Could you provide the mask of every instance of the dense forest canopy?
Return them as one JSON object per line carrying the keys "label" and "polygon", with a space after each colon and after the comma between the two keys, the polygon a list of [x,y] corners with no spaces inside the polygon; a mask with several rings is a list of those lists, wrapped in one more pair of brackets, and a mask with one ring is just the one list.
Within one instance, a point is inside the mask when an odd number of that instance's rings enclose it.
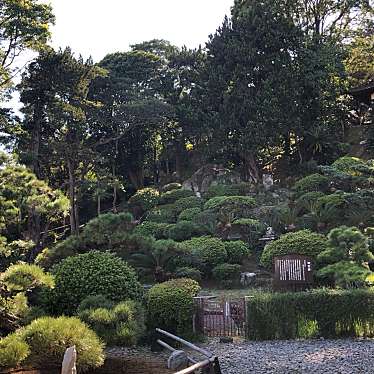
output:
{"label": "dense forest canopy", "polygon": [[[132,45],[128,51],[114,51],[99,61],[85,60],[68,49],[54,50],[49,46],[50,28],[54,22],[53,9],[34,0],[3,0],[0,6],[0,92],[2,100],[0,123],[1,140],[8,153],[2,172],[28,180],[33,194],[38,194],[38,189],[50,189],[49,200],[38,204],[60,204],[57,210],[62,217],[66,216],[66,207],[59,194],[64,193],[69,199],[69,224],[72,233],[78,233],[80,225],[96,215],[109,210],[116,212],[131,194],[142,187],[183,181],[204,164],[213,163],[239,171],[243,180],[259,183],[264,172],[271,173],[282,183],[306,170],[310,164],[328,164],[351,151],[350,136],[358,123],[362,124],[358,141],[366,140],[366,158],[370,158],[374,136],[372,129],[365,127],[370,121],[371,112],[357,103],[349,94],[351,88],[373,81],[373,4],[367,0],[342,1],[338,0],[282,0],[272,1],[235,0],[231,13],[208,39],[205,46],[193,49],[175,47],[165,40],[152,40]],[[12,197],[11,201],[17,201],[17,213],[27,208],[31,215],[27,224],[21,217],[7,235],[8,241],[20,239],[41,243],[47,216],[51,214],[49,208],[39,209],[28,201]],[[18,56],[30,49],[37,52],[35,59],[22,69],[21,81],[17,84],[21,69],[16,63]],[[20,96],[22,115],[16,115],[9,106],[10,94],[16,90]],[[55,226],[66,225],[68,221],[53,213]]]}

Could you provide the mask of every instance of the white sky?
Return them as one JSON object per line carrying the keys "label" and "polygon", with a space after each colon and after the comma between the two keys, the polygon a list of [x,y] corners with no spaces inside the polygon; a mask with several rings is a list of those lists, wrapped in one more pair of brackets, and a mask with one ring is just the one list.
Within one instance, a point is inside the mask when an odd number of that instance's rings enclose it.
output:
{"label": "white sky", "polygon": [[230,8],[235,0],[81,0],[43,0],[52,5],[56,19],[56,26],[52,29],[53,35],[53,47],[61,47],[70,46],[74,52],[82,54],[85,58],[92,56],[96,63],[108,53],[128,50],[129,45],[152,39],[165,39],[178,46],[197,47],[200,43],[203,47],[208,39],[208,35],[213,33],[222,22],[225,15],[230,13]]}

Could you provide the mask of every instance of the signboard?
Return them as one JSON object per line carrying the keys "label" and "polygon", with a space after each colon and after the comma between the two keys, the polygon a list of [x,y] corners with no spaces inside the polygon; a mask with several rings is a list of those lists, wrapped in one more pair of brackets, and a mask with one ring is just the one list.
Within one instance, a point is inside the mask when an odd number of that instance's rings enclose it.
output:
{"label": "signboard", "polygon": [[311,258],[307,256],[299,255],[286,255],[284,256],[279,256],[275,257],[274,262],[274,284],[275,288],[284,288],[292,290],[299,290],[307,287],[313,283],[313,262]]}

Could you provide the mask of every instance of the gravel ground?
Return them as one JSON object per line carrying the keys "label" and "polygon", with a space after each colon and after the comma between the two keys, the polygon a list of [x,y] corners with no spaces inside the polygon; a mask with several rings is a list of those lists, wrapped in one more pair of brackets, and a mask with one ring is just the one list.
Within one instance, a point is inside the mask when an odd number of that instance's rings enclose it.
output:
{"label": "gravel ground", "polygon": [[248,373],[269,374],[273,373],[282,374],[288,373],[339,374],[374,373],[374,340],[337,340],[281,341],[251,342],[238,341],[233,343],[219,343],[218,339],[213,339],[205,347],[218,354],[223,374],[243,374]]}

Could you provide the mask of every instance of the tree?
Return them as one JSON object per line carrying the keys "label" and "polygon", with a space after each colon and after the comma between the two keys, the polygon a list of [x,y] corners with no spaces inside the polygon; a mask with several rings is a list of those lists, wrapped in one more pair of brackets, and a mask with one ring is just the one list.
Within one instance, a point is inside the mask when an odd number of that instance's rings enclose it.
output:
{"label": "tree", "polygon": [[11,80],[20,70],[20,68],[14,68],[13,65],[17,57],[27,49],[39,50],[44,47],[50,36],[49,25],[54,22],[51,6],[46,4],[41,4],[36,0],[2,0],[0,3],[0,91],[10,84]]}

